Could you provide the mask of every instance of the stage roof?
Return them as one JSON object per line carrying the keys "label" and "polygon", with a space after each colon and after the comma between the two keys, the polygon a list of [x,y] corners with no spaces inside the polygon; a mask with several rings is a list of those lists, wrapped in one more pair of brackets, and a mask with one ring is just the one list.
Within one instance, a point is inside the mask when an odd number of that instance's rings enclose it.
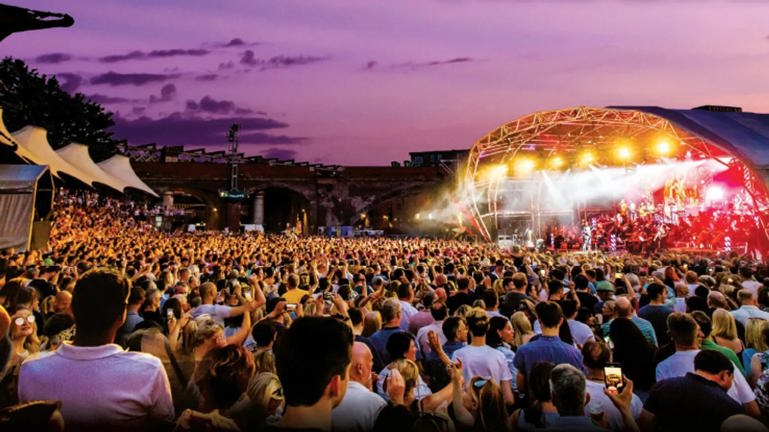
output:
{"label": "stage roof", "polygon": [[769,114],[762,114],[742,112],[730,112],[714,111],[703,109],[670,109],[653,106],[618,106],[609,108],[635,110],[659,116],[686,130],[723,148],[736,155],[756,169],[762,171],[766,177],[769,168]]}

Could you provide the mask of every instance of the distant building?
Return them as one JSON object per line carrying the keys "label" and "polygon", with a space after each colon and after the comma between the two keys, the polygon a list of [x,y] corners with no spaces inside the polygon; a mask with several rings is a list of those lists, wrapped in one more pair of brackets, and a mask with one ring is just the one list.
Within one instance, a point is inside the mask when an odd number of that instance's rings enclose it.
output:
{"label": "distant building", "polygon": [[466,161],[469,154],[469,148],[462,150],[443,150],[420,152],[409,152],[410,160],[405,162],[404,165],[415,167],[440,167],[447,170],[452,173],[455,173],[460,165]]}

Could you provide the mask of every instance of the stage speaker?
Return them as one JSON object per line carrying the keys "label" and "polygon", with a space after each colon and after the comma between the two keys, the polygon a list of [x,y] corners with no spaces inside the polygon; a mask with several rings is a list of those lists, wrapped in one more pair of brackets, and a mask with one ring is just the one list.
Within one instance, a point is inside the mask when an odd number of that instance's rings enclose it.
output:
{"label": "stage speaker", "polygon": [[52,221],[39,221],[33,222],[32,231],[32,235],[30,247],[30,250],[37,250],[44,249],[47,245],[52,225]]}

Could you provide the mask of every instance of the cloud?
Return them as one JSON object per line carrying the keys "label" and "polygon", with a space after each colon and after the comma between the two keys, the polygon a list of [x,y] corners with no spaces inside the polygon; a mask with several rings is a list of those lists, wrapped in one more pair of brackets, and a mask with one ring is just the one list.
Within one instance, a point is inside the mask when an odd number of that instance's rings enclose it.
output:
{"label": "cloud", "polygon": [[79,75],[72,73],[57,73],[55,76],[62,90],[69,93],[73,93],[79,88],[83,78]]}
{"label": "cloud", "polygon": [[235,113],[240,115],[252,113],[251,109],[240,108],[236,106],[234,102],[226,100],[215,100],[209,96],[205,96],[198,102],[189,99],[186,104],[186,110],[189,112],[200,112],[223,115]]}
{"label": "cloud", "polygon": [[231,41],[224,45],[226,47],[241,46],[245,44],[245,43],[242,39],[238,38],[233,38]]}
{"label": "cloud", "polygon": [[113,86],[130,85],[139,86],[150,83],[157,82],[161,82],[178,77],[178,75],[166,74],[134,73],[122,74],[111,71],[106,73],[95,76],[90,80],[90,84],[97,85],[101,84]]}
{"label": "cloud", "polygon": [[244,64],[250,66],[254,66],[258,64],[259,64],[259,60],[255,58],[255,53],[251,50],[247,50],[242,56],[239,63]]}
{"label": "cloud", "polygon": [[221,71],[234,68],[234,62],[230,61],[227,62],[219,64],[218,69],[220,71]]}
{"label": "cloud", "polygon": [[71,55],[63,53],[49,53],[38,56],[33,60],[38,63],[53,64],[63,63],[72,59]]}
{"label": "cloud", "polygon": [[92,95],[85,96],[93,102],[100,104],[108,104],[129,103],[133,103],[138,102],[138,100],[121,97],[117,96],[113,96],[101,94],[92,94]]}
{"label": "cloud", "polygon": [[171,101],[175,98],[177,94],[177,90],[175,84],[165,84],[161,89],[159,97],[154,95],[150,95],[150,103],[154,103]]}
{"label": "cloud", "polygon": [[218,79],[218,75],[213,73],[209,74],[200,75],[195,77],[195,80],[200,81],[214,81]]}
{"label": "cloud", "polygon": [[368,61],[364,67],[364,70],[371,70],[375,68],[378,64],[378,62],[376,61]]}
{"label": "cloud", "polygon": [[261,153],[265,158],[272,158],[284,160],[291,160],[296,159],[297,153],[295,150],[273,147],[266,150]]}
{"label": "cloud", "polygon": [[233,123],[239,124],[241,133],[238,138],[242,144],[263,145],[295,145],[302,144],[307,138],[281,135],[272,135],[263,131],[286,128],[287,124],[266,117],[231,116],[220,118],[204,118],[196,115],[191,116],[181,113],[176,113],[155,120],[144,116],[134,120],[129,120],[119,116],[115,116],[115,126],[111,129],[117,139],[127,139],[130,144],[139,144],[155,142],[161,145],[183,145],[190,146],[201,145],[224,144],[226,132]]}
{"label": "cloud", "polygon": [[417,69],[426,68],[456,64],[466,63],[475,61],[474,59],[467,57],[457,57],[446,60],[438,60],[422,62],[413,62],[399,63],[390,65],[390,68],[397,69]]}
{"label": "cloud", "polygon": [[275,56],[268,59],[258,59],[252,50],[247,50],[242,55],[240,59],[240,63],[249,66],[260,66],[260,70],[274,69],[279,68],[285,68],[309,64],[328,60],[329,57],[305,56]]}
{"label": "cloud", "polygon": [[329,57],[301,56],[292,57],[284,56],[275,56],[263,63],[261,70],[277,68],[283,68],[304,65],[328,60]]}
{"label": "cloud", "polygon": [[98,58],[98,61],[105,63],[113,63],[132,60],[144,60],[158,58],[164,58],[180,56],[204,56],[210,53],[205,49],[168,49],[166,50],[155,50],[148,52],[137,50],[132,51],[126,54],[114,55],[110,55]]}

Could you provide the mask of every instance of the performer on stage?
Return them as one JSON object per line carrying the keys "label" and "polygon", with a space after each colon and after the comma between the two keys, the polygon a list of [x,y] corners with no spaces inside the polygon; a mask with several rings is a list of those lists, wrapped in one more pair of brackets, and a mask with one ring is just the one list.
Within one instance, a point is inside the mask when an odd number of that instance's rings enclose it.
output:
{"label": "performer on stage", "polygon": [[591,228],[587,221],[583,221],[583,229],[582,227],[583,241],[582,250],[587,251],[591,250],[592,232]]}

